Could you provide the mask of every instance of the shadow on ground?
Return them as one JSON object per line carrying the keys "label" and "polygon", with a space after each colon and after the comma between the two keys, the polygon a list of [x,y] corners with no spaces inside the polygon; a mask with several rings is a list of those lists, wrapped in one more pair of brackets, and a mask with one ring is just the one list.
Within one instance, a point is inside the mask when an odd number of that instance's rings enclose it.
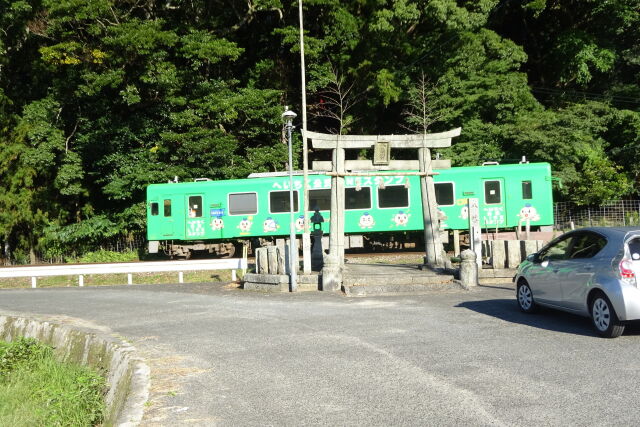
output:
{"label": "shadow on ground", "polygon": [[[467,309],[513,323],[556,332],[593,337],[598,335],[594,332],[590,319],[556,310],[541,308],[539,312],[535,314],[528,314],[521,312],[517,306],[515,299],[490,299],[492,300],[469,301],[458,304],[456,307]],[[640,323],[635,322],[630,324],[626,327],[624,335],[632,335],[640,336]]]}

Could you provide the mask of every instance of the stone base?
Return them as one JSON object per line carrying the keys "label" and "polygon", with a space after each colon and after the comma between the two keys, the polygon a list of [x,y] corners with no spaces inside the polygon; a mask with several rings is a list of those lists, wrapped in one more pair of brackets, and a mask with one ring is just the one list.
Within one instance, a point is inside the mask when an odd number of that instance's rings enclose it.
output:
{"label": "stone base", "polygon": [[462,291],[463,287],[456,281],[450,271],[443,269],[434,269],[420,265],[382,265],[354,264],[350,263],[346,265],[343,278],[342,289],[347,296],[399,295],[404,294],[418,294],[447,291]]}
{"label": "stone base", "polygon": [[513,284],[513,279],[517,271],[516,269],[500,269],[484,268],[479,271],[479,276],[478,278],[479,284]]}
{"label": "stone base", "polygon": [[[246,273],[243,278],[243,289],[267,292],[290,292],[290,275]],[[318,291],[321,281],[321,276],[317,274],[297,275],[298,291]]]}

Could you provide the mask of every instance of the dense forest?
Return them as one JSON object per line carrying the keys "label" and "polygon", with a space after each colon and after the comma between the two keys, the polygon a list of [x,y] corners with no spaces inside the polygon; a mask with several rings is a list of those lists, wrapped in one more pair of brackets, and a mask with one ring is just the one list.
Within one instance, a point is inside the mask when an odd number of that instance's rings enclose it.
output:
{"label": "dense forest", "polygon": [[[291,0],[0,0],[0,245],[15,256],[32,252],[54,253],[64,248],[145,229],[144,195],[146,184],[203,177],[218,179],[245,177],[249,172],[285,170],[287,157],[281,119],[285,104],[300,114],[301,107],[298,2]],[[587,205],[613,199],[637,197],[640,166],[640,6],[638,0],[303,0],[309,130],[361,134],[436,132],[462,127],[462,135],[440,154],[458,166],[476,165],[488,160],[511,162],[526,156],[529,161],[549,161],[562,184],[555,197]],[[300,133],[296,132],[297,161],[301,160]],[[343,102],[338,112],[335,100]]]}

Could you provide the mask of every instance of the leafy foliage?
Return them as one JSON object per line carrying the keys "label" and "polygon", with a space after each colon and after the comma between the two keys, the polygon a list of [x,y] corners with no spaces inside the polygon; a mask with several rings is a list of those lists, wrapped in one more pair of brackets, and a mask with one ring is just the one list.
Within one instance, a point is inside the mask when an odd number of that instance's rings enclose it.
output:
{"label": "leafy foliage", "polygon": [[[278,0],[161,2],[132,2],[60,0],[0,0],[0,151],[0,242],[34,260],[34,250],[58,252],[67,244],[80,251],[89,242],[144,229],[144,191],[149,183],[205,177],[222,179],[242,177],[251,172],[284,170],[287,158],[280,115],[285,104],[298,111],[300,94],[298,3]],[[363,134],[405,133],[405,127],[436,132],[460,126],[463,132],[443,154],[460,167],[489,160],[512,161],[526,155],[530,161],[549,161],[564,184],[557,197],[592,204],[608,197],[637,196],[640,116],[640,11],[635,0],[598,1],[400,0],[353,1],[309,0],[304,1],[306,77],[310,112],[339,114],[310,114],[308,129]],[[346,109],[327,108],[326,100],[336,100],[336,84],[354,96]],[[422,121],[417,108],[420,82],[429,82],[427,102],[422,102]],[[405,122],[412,110],[413,123]],[[300,156],[299,134],[295,148]]]}
{"label": "leafy foliage", "polygon": [[133,251],[120,252],[116,252],[104,250],[89,252],[80,257],[78,261],[82,263],[98,263],[121,262],[129,262],[138,260],[138,256],[137,252]]}
{"label": "leafy foliage", "polygon": [[35,363],[45,358],[52,357],[52,349],[42,344],[34,338],[22,337],[10,343],[6,343],[2,342],[2,346],[0,346],[0,380],[5,378],[9,374],[25,364]]}

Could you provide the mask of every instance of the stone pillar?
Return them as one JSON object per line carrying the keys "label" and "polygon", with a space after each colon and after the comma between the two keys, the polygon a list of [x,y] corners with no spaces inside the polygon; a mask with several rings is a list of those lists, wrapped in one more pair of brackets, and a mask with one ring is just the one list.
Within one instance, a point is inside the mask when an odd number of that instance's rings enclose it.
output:
{"label": "stone pillar", "polygon": [[457,230],[453,230],[454,253],[454,256],[460,256],[461,251],[460,248],[460,231],[456,229]]}
{"label": "stone pillar", "polygon": [[[323,276],[326,269],[329,268],[330,274],[327,284],[332,290],[339,290],[342,283],[342,267],[344,260],[344,223],[345,191],[344,176],[339,176],[344,173],[345,150],[339,146],[339,135],[337,147],[333,151],[333,170],[336,175],[332,176],[331,182],[332,186],[331,209],[330,214],[330,240],[329,247],[330,257],[329,266],[325,258],[325,265],[323,269]],[[323,290],[325,281],[323,278]],[[333,282],[337,280],[337,284]]]}
{"label": "stone pillar", "polygon": [[525,242],[524,255],[525,257],[538,251],[538,241],[534,240],[526,240]]}
{"label": "stone pillar", "polygon": [[256,269],[257,274],[268,274],[268,267],[267,248],[257,248],[255,251]]}
{"label": "stone pillar", "polygon": [[506,244],[504,240],[495,240],[490,242],[493,246],[492,251],[493,256],[492,257],[492,265],[494,269],[502,269],[506,268],[506,255],[505,244]]}
{"label": "stone pillar", "polygon": [[285,239],[276,239],[276,247],[278,248],[277,252],[278,260],[278,265],[277,274],[283,275],[288,274],[288,266],[286,262],[286,257],[285,253],[286,249],[286,244]]}
{"label": "stone pillar", "polygon": [[[423,209],[424,230],[425,240],[426,262],[429,266],[436,267],[441,267],[445,264],[442,258],[443,248],[441,240],[438,220],[437,207],[435,200],[435,189],[432,176],[428,175],[424,175],[420,177]],[[418,149],[420,172],[427,173],[431,173],[431,158],[430,149],[423,147]]]}
{"label": "stone pillar", "polygon": [[476,261],[476,255],[472,250],[466,249],[461,254],[460,278],[462,285],[466,288],[470,288],[478,285],[478,267]]}
{"label": "stone pillar", "polygon": [[334,255],[330,254],[324,258],[324,266],[322,270],[322,291],[338,291],[341,289],[342,281],[341,266],[338,259]]}
{"label": "stone pillar", "polygon": [[508,240],[507,243],[507,267],[511,269],[517,268],[521,261],[521,252],[520,241],[516,240]]}
{"label": "stone pillar", "polygon": [[[307,232],[302,233],[302,241],[303,263],[303,270],[304,274],[310,273],[312,268],[311,265],[311,235]],[[305,215],[305,226],[308,227],[308,211]]]}
{"label": "stone pillar", "polygon": [[275,246],[268,246],[267,249],[267,253],[268,273],[271,274],[277,274],[278,270],[278,248]]}

